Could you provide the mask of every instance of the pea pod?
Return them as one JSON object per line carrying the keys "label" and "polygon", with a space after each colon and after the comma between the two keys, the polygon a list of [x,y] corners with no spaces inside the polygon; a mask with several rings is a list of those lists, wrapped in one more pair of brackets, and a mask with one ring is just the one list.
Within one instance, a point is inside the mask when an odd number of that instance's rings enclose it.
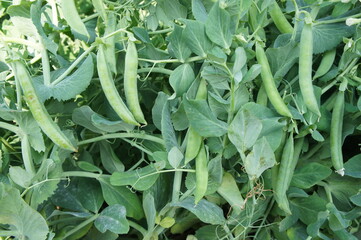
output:
{"label": "pea pod", "polygon": [[343,126],[344,104],[344,91],[338,91],[337,95],[332,113],[331,123],[330,138],[331,157],[332,163],[337,173],[341,175],[342,177],[344,174],[343,160],[342,147],[342,130]]}
{"label": "pea pod", "polygon": [[97,68],[100,81],[102,88],[109,103],[114,110],[117,114],[124,122],[135,125],[140,125],[134,118],[132,114],[127,107],[121,98],[116,88],[113,80],[111,74],[110,70],[107,64],[107,59],[106,59],[104,46],[101,44],[98,51],[97,56]]}
{"label": "pea pod", "polygon": [[289,110],[286,105],[283,101],[276,87],[270,68],[267,58],[267,57],[262,46],[257,42],[256,45],[256,57],[258,62],[261,66],[261,75],[263,83],[263,85],[266,91],[268,97],[270,101],[276,110],[279,114],[291,118],[292,116],[291,112]]}
{"label": "pea pod", "polygon": [[201,147],[195,160],[196,166],[196,179],[195,200],[195,204],[197,204],[204,196],[207,190],[208,182],[208,162],[206,150],[204,144],[202,143]]}
{"label": "pea pod", "polygon": [[[198,134],[192,127],[189,127],[189,129],[187,135],[187,142],[185,154],[185,165],[196,157],[199,151],[202,141],[203,141],[203,137]],[[197,91],[196,98],[197,99],[206,99],[207,97],[207,88],[206,83],[204,79],[201,79],[200,84]]]}
{"label": "pea pod", "polygon": [[319,116],[321,116],[320,112],[314,91],[312,83],[312,69],[313,47],[313,41],[312,24],[305,23],[301,34],[300,45],[299,68],[299,83],[301,92],[304,102],[308,109]]}
{"label": "pea pod", "polygon": [[23,91],[25,100],[34,118],[44,133],[57,145],[62,148],[75,152],[78,150],[76,148],[64,134],[51,118],[47,111],[46,111],[45,107],[38,97],[32,81],[30,76],[25,66],[22,62],[18,61],[13,61],[11,65],[13,69],[16,80],[19,81],[21,87]]}
{"label": "pea pod", "polygon": [[328,51],[324,54],[320,64],[313,78],[314,79],[315,79],[324,75],[330,70],[335,59],[336,53],[336,49],[333,49]]}
{"label": "pea pod", "polygon": [[126,53],[125,60],[124,83],[124,89],[127,102],[128,106],[136,121],[145,125],[147,124],[140,106],[138,96],[137,79],[138,57],[137,50],[133,41],[128,41],[128,47]]}
{"label": "pea pod", "polygon": [[60,0],[60,3],[63,15],[65,19],[71,28],[77,32],[85,36],[89,37],[89,34],[85,25],[82,21],[77,10],[75,5],[74,0]]}
{"label": "pea pod", "polygon": [[288,138],[285,145],[282,153],[281,160],[279,168],[277,182],[276,181],[275,195],[276,201],[277,201],[280,208],[286,212],[286,213],[291,214],[286,194],[289,184],[293,174],[294,169],[292,169],[292,166],[296,164],[292,163],[298,159],[294,159],[294,144],[293,133],[291,133]]}
{"label": "pea pod", "polygon": [[293,29],[292,25],[288,22],[279,6],[277,2],[275,0],[274,4],[271,5],[269,9],[269,13],[272,19],[278,30],[282,33],[293,33]]}

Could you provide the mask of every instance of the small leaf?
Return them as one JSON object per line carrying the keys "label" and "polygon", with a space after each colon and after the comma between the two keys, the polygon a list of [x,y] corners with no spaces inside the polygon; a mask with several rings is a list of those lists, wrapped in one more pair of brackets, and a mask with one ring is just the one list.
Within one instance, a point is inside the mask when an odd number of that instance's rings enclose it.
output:
{"label": "small leaf", "polygon": [[184,157],[182,153],[179,149],[178,147],[172,147],[168,154],[168,159],[169,163],[174,169],[178,168],[178,167],[183,159],[183,157]]}
{"label": "small leaf", "polygon": [[153,196],[151,193],[147,193],[143,198],[143,207],[147,222],[148,230],[151,231],[152,231],[155,225],[156,216],[155,201]]}
{"label": "small leaf", "polygon": [[21,187],[25,188],[29,187],[32,182],[32,180],[31,182],[33,176],[24,169],[18,166],[11,166],[9,169],[9,173],[11,180]]}
{"label": "small leaf", "polygon": [[217,191],[230,205],[232,209],[237,215],[240,214],[241,210],[244,206],[244,201],[239,189],[235,180],[231,174],[226,172],[223,176],[222,183],[219,187]]}
{"label": "small leaf", "polygon": [[327,177],[331,175],[332,172],[330,168],[318,163],[314,162],[307,164],[301,168],[296,169],[296,171],[295,171],[291,182],[291,186],[299,187],[300,188],[305,189],[309,188],[313,186],[322,180],[327,178]]}
{"label": "small leaf", "polygon": [[344,166],[345,170],[345,175],[350,176],[356,178],[361,178],[361,154],[359,154],[354,156],[346,162]]}
{"label": "small leaf", "polygon": [[101,175],[102,171],[102,170],[93,164],[85,161],[78,161],[77,163],[79,168],[80,168],[85,171],[92,172],[99,172]]}
{"label": "small leaf", "polygon": [[108,230],[114,233],[119,234],[123,234],[128,233],[129,229],[129,224],[126,218],[126,210],[124,206],[117,204],[115,204],[104,209],[94,223],[95,227],[101,232],[104,233]]}
{"label": "small leaf", "polygon": [[184,39],[184,29],[178,25],[174,25],[174,29],[168,38],[170,43],[168,46],[169,52],[173,55],[183,63],[184,63],[187,58],[191,55],[191,50],[188,48],[187,43]]}
{"label": "small leaf", "polygon": [[177,97],[182,96],[189,88],[195,79],[195,76],[192,68],[188,63],[184,63],[176,68],[171,74],[169,80],[169,82],[175,92]]}
{"label": "small leaf", "polygon": [[171,217],[167,216],[161,220],[159,224],[160,226],[164,228],[168,228],[172,227],[175,223],[175,219]]}
{"label": "small leaf", "polygon": [[183,32],[183,35],[185,42],[192,51],[199,56],[204,57],[208,56],[207,55],[208,50],[212,47],[211,43],[206,34],[205,29],[205,24],[202,23],[198,21],[190,20],[182,20],[182,22],[184,22],[186,26]]}
{"label": "small leaf", "polygon": [[163,138],[164,139],[167,151],[168,152],[174,147],[178,147],[178,144],[175,133],[172,123],[170,114],[169,105],[169,101],[167,101],[164,105],[163,107],[161,119],[161,130]]}
{"label": "small leaf", "polygon": [[224,218],[222,209],[216,205],[215,204],[203,199],[200,200],[196,206],[194,203],[194,197],[189,197],[179,202],[170,204],[172,206],[185,208],[197,216],[202,222],[212,224],[216,224],[220,225],[225,223],[225,218]]}

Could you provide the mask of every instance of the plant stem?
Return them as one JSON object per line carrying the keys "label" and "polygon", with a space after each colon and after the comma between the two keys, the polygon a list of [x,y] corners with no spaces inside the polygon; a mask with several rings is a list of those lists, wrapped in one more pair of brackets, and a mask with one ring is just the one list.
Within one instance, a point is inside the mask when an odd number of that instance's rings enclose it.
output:
{"label": "plant stem", "polygon": [[6,37],[2,36],[0,39],[5,42],[8,43],[12,43],[24,45],[32,48],[36,50],[40,51],[42,50],[40,46],[37,44],[28,40],[23,39],[19,38],[11,37]]}
{"label": "plant stem", "polygon": [[50,70],[50,66],[49,59],[47,51],[43,43],[41,53],[42,58],[41,58],[43,70],[44,85],[49,86],[51,81]]}
{"label": "plant stem", "polygon": [[98,179],[101,178],[107,178],[111,176],[107,174],[100,174],[88,172],[82,171],[66,171],[61,174],[61,177],[82,177]]}
{"label": "plant stem", "polygon": [[136,223],[130,220],[128,220],[128,222],[130,226],[131,227],[137,230],[138,231],[144,236],[148,233],[147,232],[143,227]]}
{"label": "plant stem", "polygon": [[174,203],[178,202],[179,198],[179,196],[182,180],[182,172],[178,171],[176,173],[175,171],[174,178],[173,186],[172,197],[172,203]]}
{"label": "plant stem", "polygon": [[171,75],[173,71],[171,70],[170,70],[163,68],[153,67],[155,68],[142,68],[137,70],[138,73],[149,73],[153,72],[162,73],[167,75]]}
{"label": "plant stem", "polygon": [[24,166],[27,172],[31,174],[31,176],[34,176],[36,173],[32,158],[30,144],[29,145],[28,135],[26,134],[24,134],[21,139],[21,147],[23,160]]}
{"label": "plant stem", "polygon": [[259,228],[258,229],[254,237],[254,239],[257,239],[257,237],[261,229],[263,229],[262,227],[264,224],[269,214],[272,209],[273,206],[275,202],[275,200],[276,199],[272,198],[271,202],[268,207],[268,208],[265,213]]}
{"label": "plant stem", "polygon": [[165,144],[163,139],[150,135],[149,135],[142,133],[131,132],[129,133],[120,133],[108,134],[101,136],[85,140],[78,142],[78,145],[82,145],[90,143],[108,139],[121,138],[135,138],[147,140],[155,142],[160,144],[163,145]]}
{"label": "plant stem", "polygon": [[90,223],[96,220],[96,219],[99,215],[100,214],[96,214],[94,215],[81,223],[74,228],[72,229],[63,236],[63,239],[65,239],[71,235],[78,231]]}
{"label": "plant stem", "polygon": [[19,233],[17,232],[19,231],[10,231],[2,230],[4,231],[0,231],[0,236],[8,237],[13,236],[13,237],[17,237]]}
{"label": "plant stem", "polygon": [[10,124],[4,122],[0,122],[0,128],[2,128],[10,131],[13,132],[19,136],[20,136],[22,132],[20,128]]}
{"label": "plant stem", "polygon": [[121,139],[127,142],[132,146],[139,149],[140,150],[149,155],[152,156],[153,154],[152,152],[137,144],[136,142],[132,141],[129,140],[124,138],[125,139]]}
{"label": "plant stem", "polygon": [[68,68],[68,69],[55,80],[49,85],[54,86],[57,84],[70,74],[73,70],[95,47],[95,45],[91,45],[88,49],[81,54]]}
{"label": "plant stem", "polygon": [[[139,61],[142,61],[154,63],[176,63],[181,62],[177,59],[172,59],[156,60],[150,59],[138,58]],[[189,58],[184,62],[192,62],[202,60],[205,58],[200,56],[196,56],[194,57]]]}
{"label": "plant stem", "polygon": [[166,28],[168,29],[164,29],[151,32],[147,33],[150,35],[158,34],[167,33],[173,31],[173,28]]}
{"label": "plant stem", "polygon": [[348,18],[356,18],[361,16],[361,13],[359,13],[354,15],[341,18],[339,18],[328,20],[320,21],[313,24],[315,27],[315,25],[328,24],[341,22],[345,22]]}

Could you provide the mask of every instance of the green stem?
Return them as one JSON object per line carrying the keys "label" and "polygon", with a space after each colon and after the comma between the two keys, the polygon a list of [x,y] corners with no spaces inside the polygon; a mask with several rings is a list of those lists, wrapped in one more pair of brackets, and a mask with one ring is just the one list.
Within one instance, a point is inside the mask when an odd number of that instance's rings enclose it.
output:
{"label": "green stem", "polygon": [[[150,59],[138,58],[139,61],[142,61],[154,63],[177,63],[181,61],[177,59],[172,59],[156,60]],[[184,62],[188,62],[186,63],[202,60],[205,58],[200,56],[196,56],[194,57],[189,58]]]}
{"label": "green stem", "polygon": [[125,33],[129,33],[127,30],[123,29],[119,29],[106,35],[101,38],[104,39],[105,39],[113,36],[117,34],[122,32]]}
{"label": "green stem", "polygon": [[254,237],[254,239],[257,239],[257,237],[259,233],[263,229],[262,227],[264,224],[269,214],[272,209],[275,202],[275,200],[276,199],[272,198],[271,202],[263,217],[262,221],[259,228],[258,229]]}
{"label": "green stem", "polygon": [[83,24],[84,23],[93,19],[99,16],[99,13],[95,13],[82,19]]}
{"label": "green stem", "polygon": [[108,134],[101,136],[85,140],[78,142],[78,145],[82,145],[90,143],[108,139],[123,138],[129,138],[142,139],[152,141],[160,144],[163,145],[165,144],[163,139],[154,136],[141,133],[137,133],[133,132],[134,133],[120,133]]}
{"label": "green stem", "polygon": [[57,84],[70,74],[73,70],[95,47],[95,45],[91,45],[88,49],[81,54],[68,68],[68,69],[55,80],[49,85],[54,86]]}
{"label": "green stem", "polygon": [[299,18],[300,12],[298,8],[298,6],[296,0],[292,0],[293,3],[295,8],[295,17],[294,30],[292,34],[291,39],[292,40],[294,41],[296,37],[297,33],[298,24],[298,20]]}
{"label": "green stem", "polygon": [[110,177],[110,175],[104,174],[100,174],[88,172],[82,171],[66,171],[61,174],[61,177],[82,177],[98,179],[101,178],[106,178]]}
{"label": "green stem", "polygon": [[155,68],[142,68],[137,70],[138,73],[149,73],[153,72],[162,73],[167,75],[171,75],[173,71],[171,70],[170,70],[163,68],[153,67]]}
{"label": "green stem", "polygon": [[81,223],[74,228],[68,232],[63,236],[63,239],[65,239],[71,235],[78,231],[90,223],[96,220],[96,219],[99,215],[100,214],[96,214],[94,215]]}
{"label": "green stem", "polygon": [[132,147],[133,147],[137,148],[147,154],[151,156],[153,156],[153,153],[152,152],[137,144],[136,142],[132,141],[129,140],[124,138],[124,139],[121,140],[128,142]]}
{"label": "green stem", "polygon": [[42,58],[41,58],[43,70],[44,85],[49,86],[51,81],[50,70],[50,66],[49,59],[48,55],[47,50],[43,44],[43,49],[41,50],[41,54]]}
{"label": "green stem", "polygon": [[322,181],[321,181],[317,183],[317,185],[322,186],[325,190],[327,197],[330,203],[334,203],[333,202],[332,194],[328,185],[326,185],[328,184]]}
{"label": "green stem", "polygon": [[27,172],[31,174],[31,176],[34,176],[36,173],[34,165],[32,158],[31,152],[31,148],[29,142],[27,133],[22,136],[21,143],[21,148],[23,160],[24,166]]}
{"label": "green stem", "polygon": [[143,227],[136,223],[130,220],[128,220],[128,222],[130,226],[131,227],[137,230],[138,231],[144,236],[148,233],[147,232]]}
{"label": "green stem", "polygon": [[179,196],[182,180],[182,172],[178,171],[176,173],[175,171],[174,178],[173,186],[172,197],[172,203],[174,203],[178,202],[179,198]]}
{"label": "green stem", "polygon": [[222,226],[224,227],[223,228],[227,234],[226,237],[227,235],[228,239],[232,240],[236,240],[235,239],[231,231],[226,224]]}
{"label": "green stem", "polygon": [[0,231],[0,236],[7,237],[11,237],[9,236],[15,237],[19,236],[19,232],[17,231],[9,231],[3,230],[5,231]]}
{"label": "green stem", "polygon": [[361,13],[341,18],[339,18],[328,20],[320,21],[313,24],[314,26],[324,24],[329,24],[333,23],[344,22],[349,18],[356,18],[361,16]]}
{"label": "green stem", "polygon": [[12,43],[24,45],[32,48],[36,50],[40,51],[42,50],[40,46],[37,44],[28,40],[22,39],[21,38],[9,37],[1,36],[0,40],[5,42],[8,43]]}
{"label": "green stem", "polygon": [[15,78],[16,91],[17,101],[17,110],[21,111],[22,109],[22,93],[20,84],[19,80]]}
{"label": "green stem", "polygon": [[13,132],[19,136],[22,135],[22,132],[20,128],[10,124],[4,122],[0,122],[0,128],[2,128],[10,131]]}

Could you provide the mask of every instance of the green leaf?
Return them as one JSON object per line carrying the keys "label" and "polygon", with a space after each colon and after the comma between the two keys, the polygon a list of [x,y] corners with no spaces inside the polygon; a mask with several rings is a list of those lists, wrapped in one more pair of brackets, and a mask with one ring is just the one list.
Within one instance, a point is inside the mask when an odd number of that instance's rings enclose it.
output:
{"label": "green leaf", "polygon": [[305,189],[310,188],[322,180],[326,179],[327,177],[331,175],[332,172],[330,168],[318,163],[314,162],[302,166],[304,167],[300,168],[297,168],[294,173],[291,183],[291,186],[300,187],[298,188]]}
{"label": "green leaf", "polygon": [[159,0],[157,3],[162,9],[170,21],[181,18],[186,18],[187,14],[187,8],[181,4],[178,0]]}
{"label": "green leaf", "polygon": [[126,215],[133,218],[137,220],[140,220],[144,215],[141,205],[140,201],[137,195],[129,190],[128,188],[121,186],[114,186],[110,184],[109,180],[102,178],[99,181],[101,185],[103,196],[107,204],[111,206],[112,205],[119,204],[125,207],[126,209]]}
{"label": "green leaf", "polygon": [[354,156],[346,162],[344,166],[345,170],[345,175],[356,178],[361,178],[361,154],[359,154]]}
{"label": "green leaf", "polygon": [[30,112],[24,112],[20,114],[16,114],[16,119],[22,131],[23,131],[28,135],[28,139],[31,146],[31,147],[35,149],[36,151],[41,152],[45,151],[45,146],[44,139],[39,126],[35,120]]}
{"label": "green leaf", "polygon": [[194,53],[202,57],[206,57],[207,55],[208,50],[212,47],[211,43],[206,34],[205,29],[205,24],[201,22],[192,20],[182,20],[182,21],[186,26],[183,32],[183,35],[184,41],[187,45],[192,51]]}
{"label": "green leaf", "polygon": [[186,111],[185,113],[183,102],[180,103],[179,107],[176,112],[173,112],[171,116],[174,127],[175,130],[180,131],[187,129],[189,127],[189,123],[187,118],[186,115]]}
{"label": "green leaf", "polygon": [[329,212],[327,211],[321,211],[323,212],[319,212],[317,216],[317,220],[313,223],[309,224],[307,227],[307,232],[310,236],[315,237],[319,236],[321,226],[322,226],[327,219],[329,215]]}
{"label": "green leaf", "polygon": [[355,195],[354,195],[350,197],[351,202],[358,206],[361,206],[361,195],[360,193]]}
{"label": "green leaf", "polygon": [[222,68],[214,66],[208,66],[204,67],[201,73],[201,76],[208,81],[210,85],[217,89],[230,89],[228,82],[229,81],[230,81],[229,75]]}
{"label": "green leaf", "polygon": [[61,181],[58,185],[58,187],[55,192],[53,196],[52,194],[51,200],[55,205],[69,210],[80,212],[87,212],[87,210],[83,205],[78,196],[77,191],[76,180],[72,180],[69,184],[67,181]]}
{"label": "green leaf", "polygon": [[274,153],[270,145],[265,137],[260,138],[262,139],[257,140],[255,144],[254,144],[251,152],[249,153],[244,161],[244,166],[247,173],[250,179],[256,179],[260,177],[263,172],[269,168],[271,168],[276,162]]}
{"label": "green leaf", "polygon": [[82,21],[76,8],[74,0],[60,0],[60,4],[63,15],[65,19],[73,31],[74,31],[82,35],[89,37],[89,34],[83,22]]}
{"label": "green leaf", "polygon": [[85,161],[78,161],[77,164],[79,168],[85,171],[92,172],[97,172],[101,174],[102,172],[102,170],[93,164]]}
{"label": "green leaf", "polygon": [[78,180],[77,187],[77,194],[79,201],[83,204],[84,208],[94,213],[97,213],[103,204],[104,200],[102,193],[102,191],[99,184],[96,180],[92,179],[87,179],[83,178]]}
{"label": "green leaf", "polygon": [[326,205],[328,212],[329,210],[330,214],[328,219],[331,230],[336,231],[347,228],[349,226],[350,222],[347,220],[345,218],[344,214],[339,211],[338,210],[333,203],[329,203]]}
{"label": "green leaf", "polygon": [[22,199],[18,190],[2,183],[0,183],[0,224],[4,224],[2,228],[9,226],[11,230],[18,239],[39,240],[43,240],[47,239],[47,235],[49,231],[47,224],[45,220],[40,213],[32,208]]}
{"label": "green leaf", "polygon": [[209,13],[208,17],[205,24],[206,30],[207,35],[211,41],[225,49],[229,49],[232,39],[232,27],[230,23],[231,22],[231,18],[228,12],[220,7],[218,2],[216,2],[213,6]]}
{"label": "green leaf", "polygon": [[[33,78],[33,82],[37,92],[41,100],[44,101],[52,97],[57,100],[62,101],[68,100],[74,98],[79,94],[85,90],[89,85],[93,75],[94,65],[93,60],[91,55],[89,55],[74,73],[69,76],[65,78],[60,82],[55,85],[44,85],[43,76]],[[63,71],[53,72],[51,76],[53,80],[60,75]]]}
{"label": "green leaf", "polygon": [[299,210],[300,216],[301,221],[307,225],[313,223],[317,221],[317,216],[318,212],[325,211],[326,209],[326,201],[318,196],[315,192],[313,195],[306,198],[292,198],[290,202]]}
{"label": "green leaf", "polygon": [[135,170],[123,172],[114,172],[110,178],[110,183],[115,186],[124,186],[129,185],[133,188],[137,190],[143,191],[151,187],[155,182],[159,176],[156,172],[160,170],[164,167],[164,163],[163,162],[159,162],[157,163],[148,165],[148,166]]}
{"label": "green leaf", "polygon": [[343,38],[349,37],[354,34],[355,30],[355,26],[348,26],[343,23],[331,23],[329,24],[323,24],[315,25],[312,27],[313,35],[313,53],[316,54],[322,53],[326,51],[335,48],[341,41],[342,43]]}
{"label": "green leaf", "polygon": [[169,78],[169,82],[175,92],[176,97],[182,96],[189,88],[195,79],[195,76],[192,68],[188,63],[184,63],[176,68],[172,73]]}
{"label": "green leaf", "polygon": [[219,120],[214,116],[205,100],[188,100],[184,99],[184,105],[187,116],[190,124],[198,134],[204,137],[218,137],[224,135],[227,131],[227,124]]}
{"label": "green leaf", "polygon": [[148,231],[152,231],[155,225],[156,214],[155,201],[153,196],[151,193],[147,193],[143,198],[143,207],[145,215],[147,221]]}
{"label": "green leaf", "polygon": [[242,207],[243,209],[244,202],[243,198],[240,192],[236,182],[232,175],[231,174],[226,172],[223,176],[222,182],[217,191],[230,205],[232,209],[237,215],[240,214]]}
{"label": "green leaf", "polygon": [[114,233],[119,234],[123,234],[128,233],[129,229],[129,224],[126,218],[126,208],[123,206],[118,204],[114,204],[116,205],[109,206],[103,210],[94,223],[95,227],[101,232],[104,233],[108,230]]}
{"label": "green leaf", "polygon": [[170,165],[175,169],[179,166],[184,157],[182,153],[179,149],[178,147],[172,147],[168,154],[168,160]]}
{"label": "green leaf", "polygon": [[210,225],[206,225],[201,227],[197,230],[195,235],[197,239],[202,239],[213,240],[222,239],[222,238],[227,236],[227,234],[222,227]]}
{"label": "green leaf", "polygon": [[193,15],[197,21],[204,23],[206,22],[208,15],[206,10],[201,0],[192,0],[192,11]]}
{"label": "green leaf", "polygon": [[186,41],[184,41],[184,29],[178,25],[174,25],[174,29],[171,34],[170,34],[168,39],[169,39],[170,44],[168,45],[168,49],[171,55],[173,55],[182,62],[184,63],[187,58],[191,55],[191,51],[188,47]]}
{"label": "green leaf", "polygon": [[125,169],[124,165],[115,153],[111,146],[108,142],[104,141],[101,141],[100,144],[101,145],[100,150],[100,157],[104,168],[110,173],[119,172],[123,172]]}
{"label": "green leaf", "polygon": [[206,200],[202,199],[195,206],[194,201],[194,197],[189,197],[177,203],[172,203],[171,206],[184,208],[196,215],[202,222],[212,224],[212,225],[219,224],[224,224],[226,220],[223,216],[223,212],[221,208],[214,204]]}
{"label": "green leaf", "polygon": [[246,83],[251,81],[255,79],[261,72],[261,65],[259,64],[255,64],[251,66],[251,67],[246,73],[243,78],[243,83]]}
{"label": "green leaf", "polygon": [[168,152],[174,147],[178,147],[178,144],[171,120],[170,112],[169,107],[169,101],[168,101],[164,104],[161,119],[161,128],[163,139],[164,139],[167,151]]}
{"label": "green leaf", "polygon": [[261,133],[262,127],[262,122],[256,117],[246,110],[240,109],[229,126],[228,129],[228,135],[229,139],[235,146],[240,153],[242,153],[253,146],[258,138],[259,134]]}
{"label": "green leaf", "polygon": [[32,175],[24,169],[18,166],[11,166],[9,169],[9,173],[10,179],[18,185],[23,188],[25,188],[29,187],[32,182]]}

